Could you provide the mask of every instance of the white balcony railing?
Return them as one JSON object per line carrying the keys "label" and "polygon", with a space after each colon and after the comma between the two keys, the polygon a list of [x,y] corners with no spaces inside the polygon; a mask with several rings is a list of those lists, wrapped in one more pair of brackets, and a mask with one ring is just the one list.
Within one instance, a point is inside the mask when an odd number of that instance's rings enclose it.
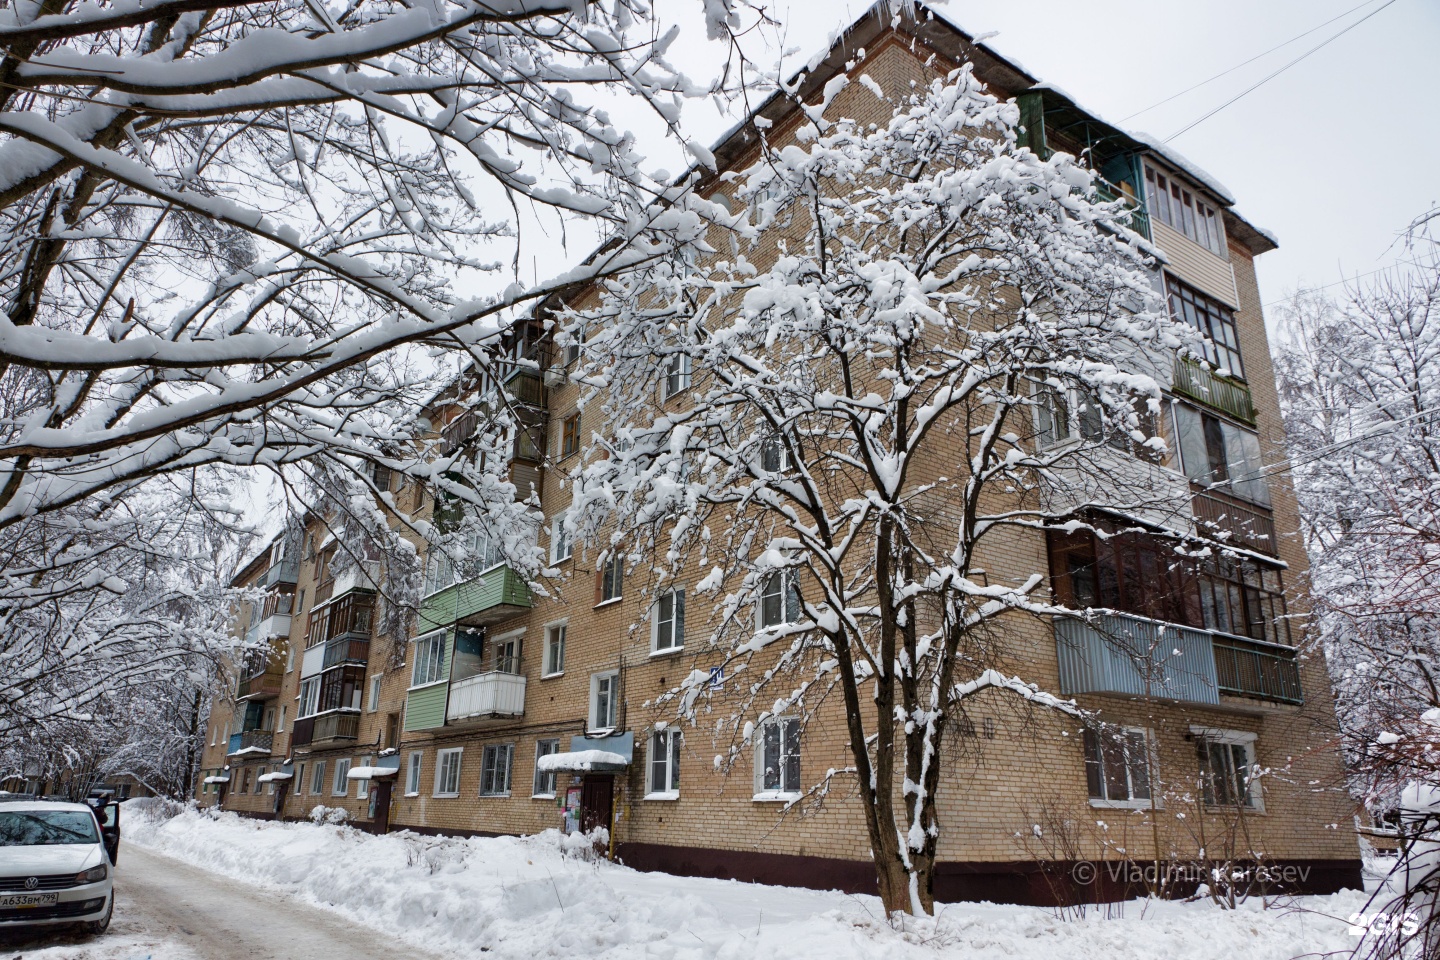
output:
{"label": "white balcony railing", "polygon": [[450,686],[447,719],[453,721],[494,715],[519,716],[524,714],[526,679],[525,675],[497,672],[490,672],[452,682]]}
{"label": "white balcony railing", "polygon": [[291,616],[287,614],[278,614],[273,614],[261,621],[259,625],[259,637],[265,639],[280,637],[288,637],[291,625]]}
{"label": "white balcony railing", "polygon": [[342,572],[336,575],[331,593],[331,597],[339,597],[348,592],[357,588],[366,589],[375,589],[379,565],[373,561],[366,561],[362,563],[355,563]]}

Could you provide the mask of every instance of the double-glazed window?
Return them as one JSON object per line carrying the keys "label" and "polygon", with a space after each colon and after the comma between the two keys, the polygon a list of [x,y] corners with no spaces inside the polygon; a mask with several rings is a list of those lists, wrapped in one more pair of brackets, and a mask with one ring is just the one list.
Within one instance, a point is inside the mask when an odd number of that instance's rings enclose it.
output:
{"label": "double-glazed window", "polygon": [[1165,280],[1171,314],[1176,320],[1185,322],[1206,337],[1205,354],[1207,360],[1221,372],[1238,379],[1245,377],[1233,311],[1219,302],[1176,280],[1167,274]]}
{"label": "double-glazed window", "polygon": [[459,795],[459,780],[463,748],[437,750],[436,759],[436,772],[433,792],[435,797],[455,797]]}
{"label": "double-glazed window", "polygon": [[368,712],[374,713],[378,711],[383,675],[377,675],[370,678]]}
{"label": "double-glazed window", "polygon": [[679,730],[657,730],[650,738],[648,793],[653,797],[657,796],[678,795],[681,734]]}
{"label": "double-glazed window", "polygon": [[458,563],[454,562],[445,551],[437,549],[432,550],[428,557],[422,595],[429,595],[449,587],[457,582],[469,579],[500,564],[503,560],[498,539],[481,532],[468,537],[463,545],[464,559]]}
{"label": "double-glazed window", "polygon": [[1147,166],[1145,173],[1147,206],[1150,214],[1217,255],[1224,257],[1224,239],[1219,216],[1214,208],[1173,178]]}
{"label": "double-glazed window", "polygon": [[416,687],[440,681],[445,678],[445,662],[446,632],[441,630],[414,640],[415,649],[413,655],[411,687]]}
{"label": "double-glazed window", "polygon": [[1258,780],[1254,775],[1256,769],[1255,736],[1244,732],[1190,728],[1197,744],[1206,805],[1257,809],[1261,808],[1261,794]]}
{"label": "double-glazed window", "polygon": [[766,628],[797,622],[800,618],[800,599],[794,571],[786,570],[775,572],[767,577],[762,586],[759,607],[759,627]]}
{"label": "double-glazed window", "polygon": [[689,356],[684,354],[674,354],[665,362],[664,399],[669,399],[690,386],[691,380],[691,361]]}
{"label": "double-glazed window", "polygon": [[795,718],[780,718],[773,717],[765,719],[760,728],[756,754],[755,788],[757,799],[797,795],[800,791],[800,721]]}
{"label": "double-glazed window", "polygon": [[332,795],[342,797],[347,795],[349,789],[348,774],[352,764],[351,759],[345,758],[336,761],[332,786]]}
{"label": "double-glazed window", "polygon": [[536,742],[536,766],[534,774],[532,796],[546,798],[554,796],[556,791],[556,773],[552,771],[542,771],[539,766],[540,759],[560,752],[560,741],[556,739],[544,739]]}
{"label": "double-glazed window", "polygon": [[573,549],[566,526],[566,511],[562,511],[553,517],[551,523],[551,562],[554,563],[569,559],[572,555]]}
{"label": "double-glazed window", "polygon": [[493,644],[494,658],[494,670],[499,673],[516,674],[522,672],[522,636],[516,632],[509,635],[496,638]]}
{"label": "double-glazed window", "polygon": [[785,443],[782,437],[776,435],[766,438],[761,444],[760,467],[762,471],[772,473],[789,472],[792,466],[789,447]]}
{"label": "double-glazed window", "polygon": [[562,420],[560,457],[567,457],[578,452],[580,443],[580,414],[576,413]]}
{"label": "double-glazed window", "polygon": [[319,705],[320,683],[320,677],[314,677],[300,681],[297,709],[297,718],[302,718],[310,716],[318,712]]}
{"label": "double-glazed window", "polygon": [[406,796],[419,796],[423,762],[423,753],[419,751],[411,751],[408,756],[405,793]]}
{"label": "double-glazed window", "polygon": [[623,588],[623,558],[619,556],[611,556],[603,565],[598,574],[596,603],[603,603],[618,599],[622,596]]}
{"label": "double-glazed window", "polygon": [[1263,470],[1258,436],[1255,432],[1181,402],[1172,403],[1178,449],[1183,470],[1190,479],[1206,486],[1220,486],[1223,491],[1268,508],[1271,502]]}
{"label": "double-glazed window", "polygon": [[321,760],[315,762],[312,768],[311,795],[319,795],[324,793],[326,768],[326,761]]}
{"label": "double-glazed window", "polygon": [[1088,794],[1093,802],[1103,805],[1148,805],[1151,799],[1150,777],[1151,761],[1147,732],[1143,730],[1103,726],[1098,729],[1086,729],[1083,733]]}
{"label": "double-glazed window", "polygon": [[684,641],[685,596],[684,589],[676,589],[661,595],[656,601],[652,615],[652,651],[659,652],[683,649]]}
{"label": "double-glazed window", "polygon": [[513,758],[513,744],[487,745],[483,750],[480,791],[482,796],[507,796],[510,792],[512,762]]}

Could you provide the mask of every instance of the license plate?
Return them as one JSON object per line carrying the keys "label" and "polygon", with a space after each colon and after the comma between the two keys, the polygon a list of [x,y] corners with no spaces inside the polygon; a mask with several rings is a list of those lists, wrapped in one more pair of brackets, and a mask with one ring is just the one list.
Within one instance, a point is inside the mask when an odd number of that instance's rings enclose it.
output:
{"label": "license plate", "polygon": [[28,908],[54,904],[58,903],[59,893],[38,893],[36,894],[25,894],[0,896],[0,908]]}

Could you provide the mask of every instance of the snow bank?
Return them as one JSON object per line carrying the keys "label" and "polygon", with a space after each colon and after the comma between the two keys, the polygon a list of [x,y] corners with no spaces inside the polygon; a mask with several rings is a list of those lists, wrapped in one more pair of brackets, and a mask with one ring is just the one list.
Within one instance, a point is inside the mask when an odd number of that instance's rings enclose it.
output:
{"label": "snow bank", "polygon": [[421,948],[500,958],[663,958],[667,960],[736,960],[757,956],[805,960],[889,960],[962,954],[969,960],[1135,960],[1182,956],[1190,960],[1285,960],[1305,953],[1348,950],[1353,944],[1342,919],[1364,902],[1358,892],[1301,901],[1311,912],[1261,909],[1257,902],[1228,913],[1206,904],[1126,904],[1119,919],[1058,920],[1049,910],[984,904],[948,904],[934,921],[907,922],[908,930],[895,930],[882,921],[876,898],[645,873],[564,853],[565,838],[553,830],[530,838],[469,839],[429,838],[403,832],[376,838],[347,827],[253,821],[225,813],[213,818],[191,809],[166,819],[167,810],[140,808],[127,817],[127,841],[249,883],[276,889],[331,909]]}

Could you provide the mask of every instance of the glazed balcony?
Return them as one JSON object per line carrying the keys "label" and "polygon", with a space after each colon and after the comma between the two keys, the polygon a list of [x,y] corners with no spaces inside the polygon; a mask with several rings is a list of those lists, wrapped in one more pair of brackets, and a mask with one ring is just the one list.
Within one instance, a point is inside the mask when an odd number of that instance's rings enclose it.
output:
{"label": "glazed balcony", "polygon": [[522,579],[507,567],[497,566],[472,579],[453,584],[422,599],[420,606],[420,628],[422,632],[446,625],[484,626],[502,621],[529,610],[532,604],[528,588]]}
{"label": "glazed balcony", "polygon": [[1068,617],[1057,618],[1055,627],[1062,694],[1069,695],[1098,693],[1219,706],[1222,695],[1282,704],[1300,704],[1303,698],[1294,648],[1107,611],[1093,611],[1089,621]]}

